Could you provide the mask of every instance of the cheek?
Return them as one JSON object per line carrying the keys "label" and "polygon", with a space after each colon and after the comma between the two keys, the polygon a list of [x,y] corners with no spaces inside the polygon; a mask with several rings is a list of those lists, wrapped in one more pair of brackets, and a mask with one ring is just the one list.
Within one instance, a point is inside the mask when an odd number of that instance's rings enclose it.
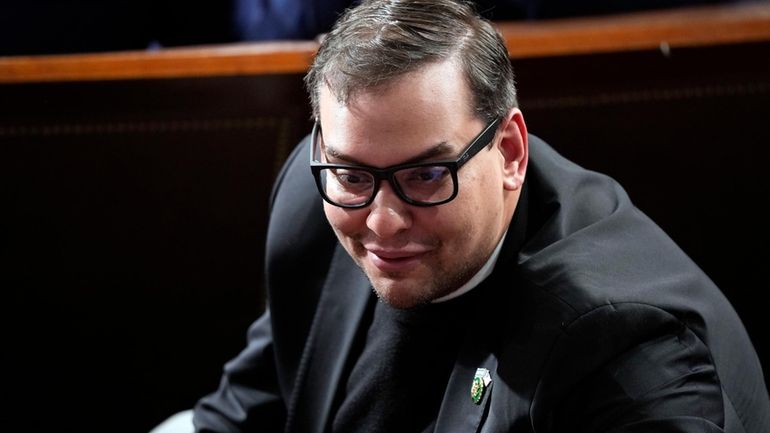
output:
{"label": "cheek", "polygon": [[474,229],[468,206],[473,206],[474,204],[467,201],[459,195],[452,202],[433,208],[425,208],[426,212],[416,212],[414,215],[412,233],[416,235],[421,234],[427,237],[438,240],[445,245],[450,245],[461,244],[467,241],[468,237],[471,236]]}
{"label": "cheek", "polygon": [[497,191],[501,191],[494,172],[490,172],[485,175],[473,174],[462,179],[459,193],[456,199],[450,203],[453,207],[446,212],[452,219],[452,226],[455,231],[459,231],[458,236],[466,241],[480,236],[485,237],[484,233],[496,232],[502,203],[502,195]]}
{"label": "cheek", "polygon": [[469,205],[470,212],[483,215],[496,212],[501,208],[504,190],[502,174],[492,155],[483,155],[488,159],[480,161],[487,164],[481,164],[473,171],[469,170],[467,178],[461,180],[461,188],[460,193]]}
{"label": "cheek", "polygon": [[328,221],[337,233],[349,236],[361,231],[365,224],[366,213],[365,210],[359,210],[355,211],[347,210],[325,203],[324,204],[324,211]]}

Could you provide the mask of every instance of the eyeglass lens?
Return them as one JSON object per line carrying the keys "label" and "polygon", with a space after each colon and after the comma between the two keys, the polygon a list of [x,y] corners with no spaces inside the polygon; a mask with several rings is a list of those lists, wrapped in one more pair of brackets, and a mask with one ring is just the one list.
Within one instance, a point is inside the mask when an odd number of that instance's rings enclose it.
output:
{"label": "eyeglass lens", "polygon": [[[449,168],[444,166],[423,165],[399,170],[394,173],[391,180],[395,180],[397,192],[414,202],[425,204],[437,203],[447,200],[453,195],[455,188],[454,179]],[[360,205],[370,200],[375,193],[376,180],[373,174],[365,170],[346,168],[324,168],[319,173],[325,194],[330,201],[343,205],[350,206]]]}

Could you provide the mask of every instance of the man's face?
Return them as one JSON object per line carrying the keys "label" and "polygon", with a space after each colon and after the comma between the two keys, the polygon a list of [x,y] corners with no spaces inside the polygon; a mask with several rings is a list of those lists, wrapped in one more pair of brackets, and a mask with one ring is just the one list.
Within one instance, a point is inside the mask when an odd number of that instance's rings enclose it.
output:
{"label": "man's face", "polygon": [[[409,308],[451,293],[474,275],[487,260],[507,227],[510,216],[504,203],[503,158],[498,146],[484,148],[458,171],[459,191],[454,201],[434,207],[412,206],[401,200],[387,181],[383,181],[373,202],[363,209],[345,209],[324,203],[326,216],[343,246],[367,275],[380,298],[397,308]],[[354,94],[347,105],[339,103],[327,88],[321,88],[320,113],[323,135],[321,152],[325,162],[366,165],[381,168],[408,162],[422,162],[455,159],[484,127],[486,123],[471,113],[471,94],[458,66],[452,61],[428,65],[383,87]]]}

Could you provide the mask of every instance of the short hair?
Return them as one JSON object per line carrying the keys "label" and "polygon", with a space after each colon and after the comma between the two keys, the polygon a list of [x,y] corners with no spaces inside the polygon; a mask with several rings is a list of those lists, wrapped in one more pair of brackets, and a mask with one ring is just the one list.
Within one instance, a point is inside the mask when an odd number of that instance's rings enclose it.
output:
{"label": "short hair", "polygon": [[518,105],[512,67],[503,39],[490,22],[479,16],[471,4],[461,0],[365,0],[359,5],[348,10],[338,19],[330,33],[324,37],[305,81],[309,93],[314,118],[319,119],[319,94],[322,85],[326,85],[339,102],[346,104],[356,92],[373,89],[391,82],[397,78],[431,63],[454,59],[461,65],[473,98],[471,110],[474,114],[487,121],[502,117]]}

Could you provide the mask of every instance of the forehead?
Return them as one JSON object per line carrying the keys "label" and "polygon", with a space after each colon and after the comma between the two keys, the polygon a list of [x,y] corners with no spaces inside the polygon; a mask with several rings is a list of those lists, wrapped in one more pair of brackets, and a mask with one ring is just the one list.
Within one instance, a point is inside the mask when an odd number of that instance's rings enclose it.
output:
{"label": "forehead", "polygon": [[354,93],[347,103],[338,100],[327,87],[320,89],[319,107],[324,144],[367,165],[382,166],[397,164],[420,154],[429,148],[444,143],[450,150],[462,147],[479,132],[484,123],[472,113],[472,97],[463,73],[457,64],[452,60],[427,65],[419,70],[406,74],[383,86]]}

